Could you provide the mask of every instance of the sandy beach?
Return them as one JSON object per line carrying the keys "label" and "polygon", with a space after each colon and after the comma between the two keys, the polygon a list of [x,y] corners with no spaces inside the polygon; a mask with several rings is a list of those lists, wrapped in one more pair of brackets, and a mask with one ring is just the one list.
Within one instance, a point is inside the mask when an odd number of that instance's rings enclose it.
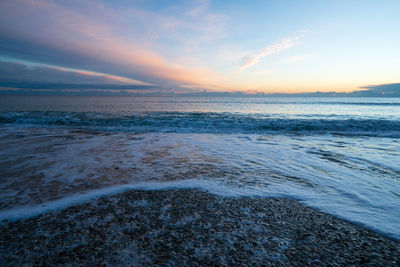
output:
{"label": "sandy beach", "polygon": [[304,206],[294,200],[274,198],[227,198],[196,190],[167,190],[165,191],[130,191],[113,196],[103,197],[84,204],[45,214],[27,220],[14,222],[4,222],[0,227],[0,266],[43,265],[52,266],[60,264],[69,266],[106,265],[140,266],[159,265],[165,266],[200,265],[231,266],[235,265],[250,266],[286,265],[291,266],[316,265],[335,266],[353,265],[386,266],[399,266],[400,242],[384,237],[364,228]]}

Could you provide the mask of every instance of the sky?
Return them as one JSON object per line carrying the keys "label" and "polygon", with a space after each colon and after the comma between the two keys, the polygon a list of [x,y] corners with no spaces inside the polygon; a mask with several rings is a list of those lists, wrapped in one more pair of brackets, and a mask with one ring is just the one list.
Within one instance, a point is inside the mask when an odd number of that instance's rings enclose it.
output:
{"label": "sky", "polygon": [[201,91],[236,92],[293,93],[322,91],[348,92],[400,82],[400,0],[344,0],[340,1],[308,0],[264,1],[224,0],[215,1],[207,0],[180,1],[164,0],[117,0],[111,1],[91,0],[87,1],[27,0],[0,0],[0,91],[36,90],[41,91],[123,90],[129,92],[192,92]]}

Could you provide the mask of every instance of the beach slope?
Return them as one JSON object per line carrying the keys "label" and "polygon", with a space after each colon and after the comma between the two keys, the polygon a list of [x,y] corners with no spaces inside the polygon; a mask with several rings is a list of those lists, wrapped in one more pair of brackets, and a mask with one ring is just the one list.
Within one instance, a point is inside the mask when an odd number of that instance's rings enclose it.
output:
{"label": "beach slope", "polygon": [[246,265],[250,266],[269,265],[365,265],[399,266],[400,245],[398,241],[389,239],[369,230],[302,205],[294,200],[271,198],[228,198],[214,195],[198,190],[166,190],[164,191],[131,191],[112,196],[103,197],[84,204],[45,214],[24,221],[4,222],[0,229],[0,265],[13,266],[25,264],[44,265],[64,264],[145,266],[152,265],[220,265]]}

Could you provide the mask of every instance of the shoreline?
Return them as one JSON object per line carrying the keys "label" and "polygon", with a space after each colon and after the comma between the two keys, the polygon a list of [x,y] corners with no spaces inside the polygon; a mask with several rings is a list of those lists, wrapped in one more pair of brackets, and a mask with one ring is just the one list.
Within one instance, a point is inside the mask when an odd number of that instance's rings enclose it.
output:
{"label": "shoreline", "polygon": [[400,263],[400,242],[383,236],[373,231],[305,206],[294,200],[279,198],[231,198],[218,196],[195,189],[173,189],[158,191],[147,191],[135,190],[91,200],[90,202],[40,215],[33,218],[4,224],[0,226],[0,265],[8,266],[25,264],[42,265],[66,264],[117,265],[197,265],[269,265],[341,265],[358,264],[396,266]]}

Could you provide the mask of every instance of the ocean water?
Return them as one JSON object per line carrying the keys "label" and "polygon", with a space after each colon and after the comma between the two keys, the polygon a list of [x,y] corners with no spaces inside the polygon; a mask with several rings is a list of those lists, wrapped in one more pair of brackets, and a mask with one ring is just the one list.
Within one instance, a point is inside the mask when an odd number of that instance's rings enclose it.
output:
{"label": "ocean water", "polygon": [[0,96],[0,220],[24,218],[84,201],[100,196],[132,189],[156,190],[174,188],[198,188],[212,193],[233,197],[247,196],[256,197],[284,197],[296,199],[304,204],[364,226],[396,239],[400,239],[400,98],[377,98],[215,97],[210,98],[176,97],[138,97]]}

